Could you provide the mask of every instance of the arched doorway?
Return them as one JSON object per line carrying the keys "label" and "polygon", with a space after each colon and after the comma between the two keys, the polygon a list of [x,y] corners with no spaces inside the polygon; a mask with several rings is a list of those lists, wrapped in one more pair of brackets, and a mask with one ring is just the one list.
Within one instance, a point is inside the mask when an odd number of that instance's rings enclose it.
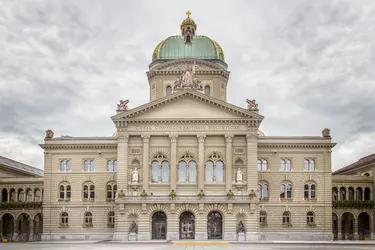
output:
{"label": "arched doorway", "polygon": [[364,240],[365,238],[369,238],[371,237],[370,224],[370,217],[367,213],[363,212],[358,216],[358,232],[359,238],[360,240]]}
{"label": "arched doorway", "polygon": [[354,218],[353,214],[347,212],[343,214],[341,218],[341,227],[342,239],[345,240],[353,240],[354,238]]}
{"label": "arched doorway", "polygon": [[334,240],[338,240],[338,218],[336,214],[334,213],[332,213],[332,227],[334,238]]}
{"label": "arched doorway", "polygon": [[180,216],[180,224],[179,228],[180,235],[180,239],[195,239],[195,216],[191,212],[185,211],[187,212],[183,212]]}
{"label": "arched doorway", "polygon": [[167,217],[165,213],[160,211],[155,213],[154,213],[152,217],[152,239],[166,239],[167,233]]}
{"label": "arched doorway", "polygon": [[19,239],[19,241],[27,241],[29,240],[30,228],[30,217],[28,214],[24,213],[23,213],[18,216],[18,227],[19,235],[18,233]]}
{"label": "arched doorway", "polygon": [[43,219],[41,214],[39,212],[34,218],[34,239],[32,240],[40,241],[41,239],[42,232],[43,226]]}
{"label": "arched doorway", "polygon": [[222,216],[219,212],[215,211],[213,211],[209,213],[207,219],[207,231],[208,239],[221,239],[223,238],[222,233]]}
{"label": "arched doorway", "polygon": [[13,235],[14,229],[14,216],[8,213],[2,216],[1,219],[2,228],[1,228],[3,236],[4,236],[9,240],[11,240]]}

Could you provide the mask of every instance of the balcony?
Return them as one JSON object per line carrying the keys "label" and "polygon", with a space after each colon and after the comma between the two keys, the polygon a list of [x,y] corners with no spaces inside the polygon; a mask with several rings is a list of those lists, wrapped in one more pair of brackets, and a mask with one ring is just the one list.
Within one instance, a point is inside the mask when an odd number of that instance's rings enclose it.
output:
{"label": "balcony", "polygon": [[42,208],[42,202],[31,202],[17,201],[15,202],[13,201],[9,202],[1,202],[0,205],[0,209],[37,209]]}
{"label": "balcony", "polygon": [[360,210],[367,209],[372,209],[375,207],[375,203],[373,201],[369,201],[351,200],[339,200],[337,201],[333,201],[332,203],[332,207],[336,209],[342,208],[347,209],[345,208],[362,209]]}
{"label": "balcony", "polygon": [[137,196],[128,196],[122,197],[117,199],[118,202],[135,203],[193,203],[248,203],[253,203],[258,202],[257,198],[250,197],[246,195],[240,196],[233,196],[229,197],[225,195],[217,196],[218,195],[213,196],[207,195],[201,198],[196,195],[177,195],[176,197],[172,198],[168,195],[156,196],[158,195],[150,195],[145,197]]}

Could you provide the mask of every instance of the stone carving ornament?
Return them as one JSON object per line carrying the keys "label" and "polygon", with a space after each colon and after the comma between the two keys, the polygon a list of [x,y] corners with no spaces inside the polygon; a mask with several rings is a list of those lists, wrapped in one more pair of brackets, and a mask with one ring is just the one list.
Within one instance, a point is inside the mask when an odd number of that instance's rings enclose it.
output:
{"label": "stone carving ornament", "polygon": [[177,79],[174,84],[174,89],[195,89],[202,90],[203,88],[200,81],[195,77],[195,73],[196,63],[194,62],[193,66],[187,66],[187,70],[178,78]]}
{"label": "stone carving ornament", "polygon": [[128,106],[127,106],[130,101],[129,100],[129,99],[125,100],[120,100],[118,104],[117,105],[117,110],[122,111],[124,111],[128,109]]}
{"label": "stone carving ornament", "polygon": [[258,108],[258,104],[257,104],[255,99],[252,100],[246,99],[246,101],[248,105],[247,109],[252,111],[256,111],[260,110]]}
{"label": "stone carving ornament", "polygon": [[243,176],[242,172],[240,168],[238,168],[237,171],[236,178],[236,182],[239,183],[243,182]]}

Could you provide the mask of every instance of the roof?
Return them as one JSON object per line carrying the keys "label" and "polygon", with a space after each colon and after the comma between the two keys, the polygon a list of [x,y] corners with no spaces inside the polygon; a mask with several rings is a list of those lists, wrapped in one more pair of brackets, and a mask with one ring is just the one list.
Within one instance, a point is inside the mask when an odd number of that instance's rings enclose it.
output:
{"label": "roof", "polygon": [[221,47],[218,43],[206,36],[200,35],[194,35],[191,44],[186,44],[182,35],[175,35],[167,38],[158,44],[154,50],[152,57],[152,61],[169,59],[173,60],[174,59],[188,58],[205,59],[210,60],[214,59],[218,59],[224,61],[224,53]]}
{"label": "roof", "polygon": [[16,171],[21,172],[32,175],[36,177],[39,177],[44,175],[44,171],[40,169],[33,167],[17,161],[1,156],[0,157],[0,165],[2,165],[12,170]]}
{"label": "roof", "polygon": [[372,155],[369,155],[359,159],[358,161],[351,164],[338,170],[337,170],[332,173],[333,175],[338,174],[340,174],[344,172],[358,168],[364,166],[374,163],[375,163],[375,154],[370,154]]}

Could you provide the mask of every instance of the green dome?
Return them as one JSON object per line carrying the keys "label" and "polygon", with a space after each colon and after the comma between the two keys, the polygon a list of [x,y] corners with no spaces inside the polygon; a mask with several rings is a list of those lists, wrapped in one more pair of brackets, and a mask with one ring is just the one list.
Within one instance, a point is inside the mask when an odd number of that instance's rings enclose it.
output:
{"label": "green dome", "polygon": [[218,43],[206,36],[198,35],[193,36],[192,42],[187,44],[184,40],[184,36],[180,35],[171,36],[159,43],[153,52],[152,61],[158,60],[177,59],[186,58],[209,59],[218,59],[224,61],[224,53],[222,49]]}

